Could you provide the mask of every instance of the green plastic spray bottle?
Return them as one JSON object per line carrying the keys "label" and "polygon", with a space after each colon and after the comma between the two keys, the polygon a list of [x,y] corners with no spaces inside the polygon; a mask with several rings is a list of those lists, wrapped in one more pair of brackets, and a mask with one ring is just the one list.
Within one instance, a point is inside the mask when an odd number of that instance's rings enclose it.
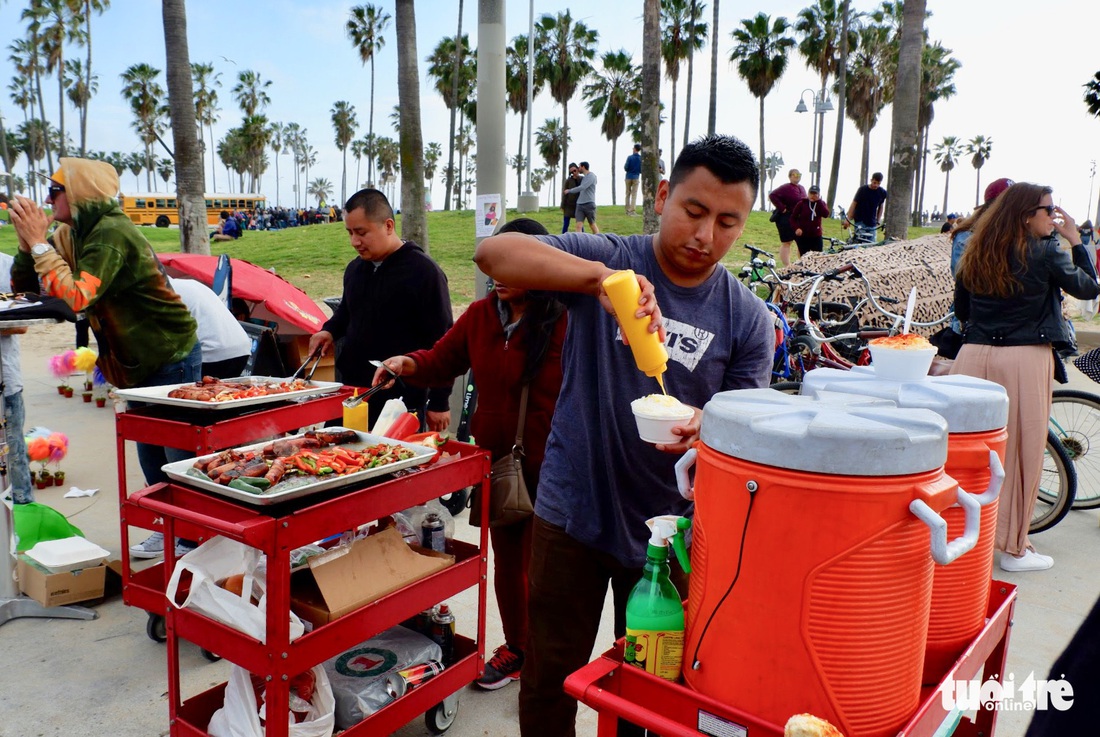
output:
{"label": "green plastic spray bottle", "polygon": [[683,655],[685,620],[683,604],[679,594],[669,577],[668,546],[671,542],[684,573],[690,573],[690,564],[682,532],[691,527],[691,521],[680,516],[664,515],[647,520],[651,533],[643,575],[628,597],[626,608],[627,647],[633,647],[633,652],[627,654],[626,661],[667,680],[676,681],[680,677]]}

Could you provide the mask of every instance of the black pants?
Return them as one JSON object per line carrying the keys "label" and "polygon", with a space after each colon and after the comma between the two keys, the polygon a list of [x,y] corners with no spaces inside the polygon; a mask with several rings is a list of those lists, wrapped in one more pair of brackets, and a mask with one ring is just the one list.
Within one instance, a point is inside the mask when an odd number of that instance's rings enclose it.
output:
{"label": "black pants", "polygon": [[203,362],[201,371],[203,376],[210,376],[221,379],[233,378],[240,377],[243,370],[248,363],[249,355],[246,355],[238,357],[215,362]]}
{"label": "black pants", "polygon": [[811,251],[818,252],[823,252],[823,237],[819,235],[817,236],[804,236],[796,237],[795,240],[799,253],[800,257]]}

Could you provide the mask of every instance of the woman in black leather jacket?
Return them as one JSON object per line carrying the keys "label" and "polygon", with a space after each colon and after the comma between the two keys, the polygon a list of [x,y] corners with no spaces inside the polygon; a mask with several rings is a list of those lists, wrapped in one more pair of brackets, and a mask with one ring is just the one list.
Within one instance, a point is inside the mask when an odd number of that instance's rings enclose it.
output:
{"label": "woman in black leather jacket", "polygon": [[[963,344],[952,371],[993,381],[1004,386],[1010,398],[1004,484],[1001,495],[995,548],[1001,551],[1000,567],[1009,571],[1045,570],[1053,565],[1052,558],[1037,553],[1028,540],[1028,528],[1038,493],[1051,399],[1051,382],[1058,374],[1064,382],[1064,369],[1054,351],[1070,341],[1061,311],[1062,290],[1079,299],[1090,299],[1100,294],[1095,271],[1072,218],[1053,203],[1050,188],[1028,183],[1016,183],[997,198],[976,226],[957,268],[954,311],[964,326]],[[1068,254],[1051,235],[1056,231],[1072,245]]]}

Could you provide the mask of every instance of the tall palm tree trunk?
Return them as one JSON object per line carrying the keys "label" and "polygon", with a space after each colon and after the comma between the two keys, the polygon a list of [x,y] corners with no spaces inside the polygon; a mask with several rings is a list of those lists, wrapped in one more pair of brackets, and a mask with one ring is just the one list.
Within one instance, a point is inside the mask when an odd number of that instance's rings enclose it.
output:
{"label": "tall palm tree trunk", "polygon": [[448,166],[446,174],[446,188],[445,211],[451,210],[452,200],[455,196],[454,185],[456,172],[454,168],[456,120],[458,105],[459,77],[461,66],[461,34],[464,0],[459,0],[458,9],[458,26],[454,41],[455,45],[454,61],[452,73],[452,105],[450,111],[449,149]]}
{"label": "tall palm tree trunk", "polygon": [[[524,148],[523,148],[525,129],[525,113],[520,113],[521,125],[519,131],[518,154],[519,158],[517,163],[522,163],[525,161],[524,156]],[[524,192],[522,177],[523,173],[523,168],[518,165],[516,169],[517,183],[517,195]]]}
{"label": "tall palm tree trunk", "polygon": [[207,218],[204,193],[205,178],[200,140],[196,134],[197,130],[188,46],[185,0],[162,0],[162,18],[164,30],[166,55],[166,73],[173,140],[181,246],[182,252],[210,254],[207,230]]}
{"label": "tall palm tree trunk", "polygon": [[670,122],[670,155],[674,160],[676,151],[676,120],[677,98],[677,80],[673,79],[672,90],[672,98]]}
{"label": "tall palm tree trunk", "polygon": [[88,107],[91,95],[92,73],[92,39],[90,18],[92,10],[91,5],[91,0],[85,0],[84,6],[85,22],[85,36],[86,48],[85,89],[87,93],[81,103],[80,128],[81,132],[80,155],[82,159],[86,156],[87,125]]}
{"label": "tall palm tree trunk", "polygon": [[943,201],[941,212],[945,220],[948,213],[948,193],[951,169],[950,169],[945,172],[945,181]]}
{"label": "tall palm tree trunk", "polygon": [[345,146],[342,150],[342,174],[341,197],[341,202],[346,202],[347,198],[346,191],[346,171],[347,167],[346,164],[347,150]]}
{"label": "tall palm tree trunk", "polygon": [[920,144],[920,171],[919,194],[918,200],[916,206],[916,214],[914,218],[914,225],[920,227],[923,223],[923,204],[925,197],[925,191],[928,165],[927,167],[929,126],[924,128]]}
{"label": "tall palm tree trunk", "polygon": [[423,142],[420,105],[420,98],[414,0],[397,0],[395,11],[395,29],[398,40],[398,82],[400,113],[399,131],[401,171],[402,237],[418,243],[426,252],[430,253],[425,210]]}
{"label": "tall palm tree trunk", "polygon": [[869,166],[870,136],[871,132],[869,128],[863,135],[863,141],[861,158],[860,183],[864,183],[868,181],[869,177]]}
{"label": "tall palm tree trunk", "polygon": [[153,173],[155,168],[152,145],[151,142],[146,142],[145,166],[147,181],[147,186],[149,191],[157,192]]}
{"label": "tall palm tree trunk", "polygon": [[[765,181],[766,177],[765,164],[765,136],[764,127],[765,107],[764,103],[765,97],[761,96],[759,99],[759,155],[760,177],[761,182]],[[760,207],[761,211],[766,211],[766,194],[765,189],[762,185],[760,188]]]}
{"label": "tall palm tree trunk", "polygon": [[212,123],[208,126],[211,144],[210,148],[211,154],[211,173],[212,179],[211,184],[213,192],[217,192],[216,177],[216,148],[212,125]]}
{"label": "tall palm tree trunk", "polygon": [[848,53],[849,14],[849,0],[845,0],[841,3],[842,21],[842,28],[840,48],[840,59],[837,78],[837,90],[838,94],[837,117],[833,156],[831,164],[830,177],[827,192],[827,202],[836,205],[836,194],[841,156],[843,131],[846,112],[846,76]]}
{"label": "tall palm tree trunk", "polygon": [[[683,147],[687,146],[689,135],[691,100],[693,81],[693,68],[695,29],[694,18],[696,11],[696,0],[692,0],[689,7],[688,40],[689,53],[688,58],[688,71],[686,83],[684,127],[683,128]],[[675,146],[670,155],[674,158],[676,154]]]}
{"label": "tall palm tree trunk", "polygon": [[[5,166],[9,158],[9,154],[6,135],[3,123],[2,113],[0,113],[0,156],[2,156],[2,161]],[[12,181],[12,177],[5,177],[7,193],[9,200],[14,196]]]}
{"label": "tall palm tree trunk", "polygon": [[[37,55],[34,60],[34,74],[36,91],[40,115],[40,119],[43,124],[43,149],[46,155],[48,169],[52,174],[55,170],[47,133],[47,120],[44,110],[44,99],[42,91],[41,78]],[[40,47],[37,35],[33,35],[32,40],[36,50]]]}
{"label": "tall palm tree trunk", "polygon": [[562,103],[563,108],[562,147],[562,174],[563,178],[562,183],[564,186],[564,182],[567,177],[568,169],[567,164],[569,163],[568,154],[569,138],[568,115],[568,99]]}
{"label": "tall palm tree trunk", "polygon": [[713,7],[712,24],[710,33],[711,43],[710,88],[708,118],[708,135],[714,135],[716,127],[716,109],[718,62],[718,44],[719,0],[713,0]]}
{"label": "tall palm tree trunk", "polygon": [[921,75],[921,55],[924,42],[923,35],[926,0],[907,0],[904,6],[900,37],[896,88],[892,118],[890,184],[896,195],[890,198],[893,204],[887,206],[885,221],[887,234],[904,240],[908,234],[910,210],[918,143],[917,121],[919,110]]}
{"label": "tall palm tree trunk", "polygon": [[616,184],[618,178],[615,174],[615,163],[617,160],[617,142],[618,138],[617,137],[612,140],[612,144],[611,165],[609,171],[613,173],[610,175],[611,182],[612,206],[617,205]]}
{"label": "tall palm tree trunk", "polygon": [[[370,105],[368,123],[368,140],[373,141],[374,87],[375,89],[375,56],[372,50],[370,61],[371,61],[371,90]],[[368,162],[368,179],[372,186],[374,186],[374,180],[373,157]]]}
{"label": "tall palm tree trunk", "polygon": [[59,156],[67,156],[64,108],[64,68],[63,43],[59,45],[57,74],[58,80],[59,127]]}
{"label": "tall palm tree trunk", "polygon": [[975,203],[974,207],[977,208],[980,203],[980,195],[981,191],[980,178],[981,166],[976,167],[976,178],[975,199]]}
{"label": "tall palm tree trunk", "polygon": [[657,233],[660,223],[654,207],[660,177],[658,171],[658,153],[660,77],[660,11],[659,0],[644,0],[643,25],[642,92],[641,113],[645,118],[642,130],[643,164],[641,183],[643,206],[643,232],[647,234]]}

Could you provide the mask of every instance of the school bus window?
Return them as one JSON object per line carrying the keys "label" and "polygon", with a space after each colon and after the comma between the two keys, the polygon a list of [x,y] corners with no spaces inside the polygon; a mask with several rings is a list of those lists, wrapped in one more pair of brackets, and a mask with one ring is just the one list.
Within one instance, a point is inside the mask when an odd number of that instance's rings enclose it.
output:
{"label": "school bus window", "polygon": [[170,208],[177,208],[176,200],[172,199],[171,198],[168,202],[167,206]]}
{"label": "school bus window", "polygon": [[135,207],[140,207],[138,208],[144,207],[146,206],[145,201],[144,199],[136,199],[134,203]]}
{"label": "school bus window", "polygon": [[157,199],[156,202],[156,206],[159,208],[165,208],[166,206],[166,201],[163,199]]}
{"label": "school bus window", "polygon": [[213,206],[212,201],[213,200],[207,199],[205,202],[205,207],[210,208]]}

